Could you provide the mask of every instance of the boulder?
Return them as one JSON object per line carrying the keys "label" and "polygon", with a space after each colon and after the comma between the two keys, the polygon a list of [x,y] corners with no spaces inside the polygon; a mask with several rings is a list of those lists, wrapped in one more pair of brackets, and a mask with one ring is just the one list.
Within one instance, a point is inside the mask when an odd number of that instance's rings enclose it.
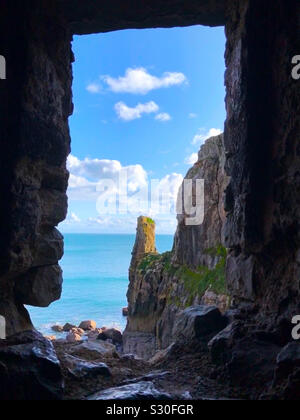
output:
{"label": "boulder", "polygon": [[156,389],[153,383],[154,382],[143,381],[136,383],[114,388],[108,389],[95,394],[88,398],[88,400],[151,400],[171,400],[172,398],[170,394],[162,392]]}
{"label": "boulder", "polygon": [[85,331],[89,331],[94,330],[98,327],[97,326],[96,322],[92,320],[87,320],[89,321],[83,321],[79,326],[79,328],[83,329]]}
{"label": "boulder", "polygon": [[79,357],[83,357],[87,356],[90,358],[98,359],[102,357],[118,357],[115,346],[109,343],[101,341],[90,341],[90,340],[82,343],[73,348],[70,352],[74,355]]}
{"label": "boulder", "polygon": [[70,355],[66,355],[65,360],[66,364],[69,365],[68,369],[69,373],[77,378],[94,378],[99,376],[110,377],[111,375],[111,371],[105,363],[100,363],[88,362],[79,358]]}
{"label": "boulder", "polygon": [[8,339],[0,342],[0,400],[61,400],[63,397],[63,380],[60,365],[52,343],[36,331],[29,331],[12,336]]}
{"label": "boulder", "polygon": [[56,341],[57,337],[53,335],[49,336],[44,336],[44,338],[50,341]]}
{"label": "boulder", "polygon": [[92,340],[96,340],[98,337],[106,328],[97,328],[94,330],[92,330],[86,333],[86,334],[88,338],[88,339]]}
{"label": "boulder", "polygon": [[208,343],[208,347],[210,351],[212,362],[216,364],[224,364],[229,361],[230,357],[230,350],[235,340],[242,337],[241,326],[240,322],[236,321],[229,325],[225,329],[220,332]]}
{"label": "boulder", "polygon": [[65,332],[64,331],[64,327],[63,327],[59,325],[55,325],[51,327],[52,331],[59,333]]}
{"label": "boulder", "polygon": [[123,337],[123,341],[124,353],[134,354],[143,359],[148,360],[155,354],[156,344],[156,336],[152,333],[142,332],[136,331],[138,332],[131,332],[125,331]]}
{"label": "boulder", "polygon": [[75,343],[81,341],[82,341],[82,337],[81,335],[76,333],[77,332],[70,331],[67,336],[66,338],[67,342],[71,343]]}
{"label": "boulder", "polygon": [[70,332],[71,332],[80,336],[82,336],[86,333],[85,332],[83,329],[79,328],[72,328]]}
{"label": "boulder", "polygon": [[111,342],[116,345],[117,344],[121,345],[123,343],[123,339],[121,331],[114,328],[110,328],[112,329],[106,329],[102,331],[99,335],[97,339],[105,341],[109,339],[113,341]]}
{"label": "boulder", "polygon": [[300,343],[296,341],[290,343],[283,348],[280,352],[277,357],[277,363],[275,375],[275,382],[277,383],[281,381],[282,379],[287,378],[291,374],[292,374],[295,369],[300,367]]}
{"label": "boulder", "polygon": [[172,353],[173,348],[174,350],[175,344],[176,343],[172,343],[168,348],[164,350],[160,350],[156,352],[154,356],[148,361],[151,365],[155,365],[160,363],[168,359],[168,358]]}
{"label": "boulder", "polygon": [[128,317],[129,313],[129,308],[127,307],[125,307],[122,309],[122,313],[124,317]]}
{"label": "boulder", "polygon": [[276,359],[280,349],[280,347],[272,343],[258,340],[250,336],[249,336],[237,341],[232,348],[230,361],[226,365],[226,370],[232,384],[239,387],[243,387],[246,383],[248,390],[252,388],[254,393],[253,398],[257,399],[266,383],[270,383],[273,379],[276,365]]}
{"label": "boulder", "polygon": [[173,331],[174,338],[178,340],[183,339],[187,340],[198,339],[204,338],[213,333],[216,333],[220,331],[225,328],[227,323],[226,318],[223,317],[218,308],[211,306],[198,305],[198,306],[191,307],[179,313],[176,319]]}
{"label": "boulder", "polygon": [[77,328],[76,326],[69,323],[66,323],[63,328],[63,331],[66,332],[70,332],[73,328]]}

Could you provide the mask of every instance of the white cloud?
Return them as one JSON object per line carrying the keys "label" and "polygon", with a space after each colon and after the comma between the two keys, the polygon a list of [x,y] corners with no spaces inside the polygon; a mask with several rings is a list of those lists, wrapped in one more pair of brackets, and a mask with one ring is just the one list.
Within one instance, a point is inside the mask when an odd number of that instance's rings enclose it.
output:
{"label": "white cloud", "polygon": [[146,94],[153,90],[161,88],[167,88],[172,86],[181,85],[187,81],[186,77],[183,73],[177,72],[168,72],[164,73],[161,77],[157,77],[150,74],[148,72],[145,68],[141,67],[136,69],[128,68],[125,73],[125,76],[116,78],[109,76],[102,76],[102,78],[108,86],[110,90],[117,93]]}
{"label": "white cloud", "polygon": [[[176,201],[179,189],[183,181],[183,175],[176,173],[171,173],[160,179],[153,181],[141,165],[135,165],[123,166],[119,161],[94,159],[86,158],[81,160],[71,154],[68,159],[68,168],[70,172],[68,195],[72,211],[62,226],[64,231],[91,232],[134,232],[136,227],[136,218],[141,214],[156,218],[159,232],[172,232],[176,225]],[[76,210],[79,200],[82,204],[80,208],[86,203],[95,202],[94,213],[91,217],[79,218],[76,214]],[[107,212],[98,211],[97,217],[96,202],[105,195],[108,205]],[[124,206],[125,212],[116,211],[116,196],[117,198],[117,208]],[[106,191],[107,180],[112,182]],[[151,196],[153,201],[148,201]],[[124,189],[123,181],[125,185],[125,194]],[[159,199],[159,203],[154,201]]]}
{"label": "white cloud", "polygon": [[222,132],[222,130],[213,128],[210,129],[210,130],[206,132],[202,129],[200,133],[200,134],[195,135],[192,141],[193,146],[194,145],[203,144],[208,138],[220,135]]}
{"label": "white cloud", "polygon": [[194,165],[198,160],[198,153],[193,153],[185,159],[185,163],[188,165]]}
{"label": "white cloud", "polygon": [[141,118],[143,114],[146,114],[155,113],[159,111],[159,107],[155,102],[151,101],[150,102],[143,104],[139,103],[136,107],[133,108],[128,106],[123,102],[120,102],[115,105],[115,109],[117,114],[119,118],[125,121],[130,121]]}
{"label": "white cloud", "polygon": [[82,201],[89,200],[96,200],[99,195],[97,188],[101,187],[101,182],[108,180],[114,181],[116,188],[111,190],[111,194],[116,194],[118,187],[118,180],[127,178],[129,193],[133,193],[147,185],[148,177],[147,173],[141,165],[135,165],[123,166],[119,161],[113,160],[84,158],[84,160],[80,160],[76,157],[70,154],[67,165],[70,174],[68,194],[70,199]]}
{"label": "white cloud", "polygon": [[161,114],[157,114],[155,118],[157,120],[162,122],[166,122],[171,120],[171,116],[167,113],[159,113]]}
{"label": "white cloud", "polygon": [[89,84],[86,88],[87,91],[93,94],[96,94],[101,92],[102,88],[100,84],[94,83],[90,83],[92,84]]}
{"label": "white cloud", "polygon": [[65,221],[63,222],[67,225],[73,225],[78,224],[82,221],[81,220],[76,214],[77,213],[71,212],[70,212],[67,217]]}
{"label": "white cloud", "polygon": [[73,211],[70,216],[70,217],[72,221],[77,223],[81,222],[81,220]]}
{"label": "white cloud", "polygon": [[190,113],[189,116],[190,119],[193,119],[197,118],[197,114],[195,113]]}

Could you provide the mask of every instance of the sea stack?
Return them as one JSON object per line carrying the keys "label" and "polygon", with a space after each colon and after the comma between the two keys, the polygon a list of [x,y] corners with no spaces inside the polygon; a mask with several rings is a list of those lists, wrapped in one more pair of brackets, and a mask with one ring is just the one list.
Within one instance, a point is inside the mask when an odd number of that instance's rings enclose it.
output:
{"label": "sea stack", "polygon": [[130,268],[130,274],[135,271],[139,263],[143,258],[147,254],[157,254],[156,244],[155,237],[155,232],[156,226],[154,220],[148,217],[142,216],[138,218],[136,239],[132,254],[132,258]]}

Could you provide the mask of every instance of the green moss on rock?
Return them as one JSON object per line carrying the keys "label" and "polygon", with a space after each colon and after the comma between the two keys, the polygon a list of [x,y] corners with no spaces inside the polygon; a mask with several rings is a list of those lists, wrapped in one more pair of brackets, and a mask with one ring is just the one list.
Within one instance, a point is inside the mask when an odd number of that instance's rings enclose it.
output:
{"label": "green moss on rock", "polygon": [[140,262],[138,266],[138,270],[144,273],[155,263],[159,261],[160,261],[161,255],[152,253],[148,253],[150,254],[146,254]]}
{"label": "green moss on rock", "polygon": [[208,249],[205,252],[213,257],[219,257],[219,260],[214,269],[210,269],[205,266],[200,266],[196,269],[192,269],[186,266],[177,266],[172,263],[173,252],[167,252],[163,254],[148,254],[143,258],[138,267],[139,270],[144,274],[150,269],[156,267],[164,273],[171,277],[176,277],[179,282],[183,283],[185,292],[183,296],[172,296],[172,289],[171,287],[167,294],[167,302],[181,308],[192,306],[197,297],[201,299],[208,289],[219,295],[227,295],[225,272],[227,251],[225,247],[220,245],[214,248]]}

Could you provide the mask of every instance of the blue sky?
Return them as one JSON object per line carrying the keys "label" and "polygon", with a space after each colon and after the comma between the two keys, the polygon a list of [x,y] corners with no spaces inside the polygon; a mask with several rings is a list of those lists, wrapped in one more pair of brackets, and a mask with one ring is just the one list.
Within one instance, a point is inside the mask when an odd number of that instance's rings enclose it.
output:
{"label": "blue sky", "polygon": [[[68,164],[71,174],[69,191],[69,217],[60,227],[63,232],[131,233],[135,232],[136,218],[140,213],[147,213],[157,220],[158,233],[173,233],[176,226],[175,214],[165,211],[146,211],[140,204],[144,199],[137,199],[138,193],[146,189],[152,179],[156,179],[156,185],[167,186],[167,207],[175,198],[183,177],[196,158],[196,154],[207,136],[223,131],[225,117],[224,60],[225,37],[223,28],[209,28],[198,26],[187,28],[118,31],[113,33],[74,37],[73,46],[76,60],[73,67],[74,75],[73,89],[75,110],[70,120],[72,151]],[[117,200],[117,209],[122,200],[120,192],[120,181],[126,177],[130,204],[130,213],[116,214],[116,207],[112,202]],[[104,194],[106,198],[104,212],[102,204],[96,206],[97,199]],[[105,183],[104,179],[109,179],[111,184]]]}

